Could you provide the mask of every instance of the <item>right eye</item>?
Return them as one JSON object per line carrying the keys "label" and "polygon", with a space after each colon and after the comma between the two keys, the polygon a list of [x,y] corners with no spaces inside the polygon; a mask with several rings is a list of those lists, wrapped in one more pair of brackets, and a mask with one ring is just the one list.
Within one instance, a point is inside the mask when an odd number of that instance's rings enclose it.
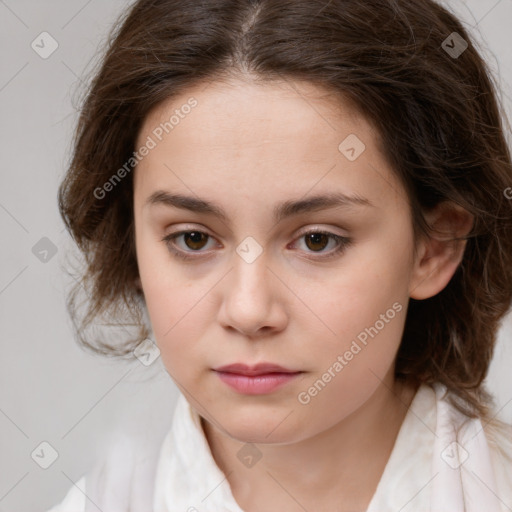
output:
{"label": "right eye", "polygon": [[[190,256],[189,254],[200,252],[206,252],[204,251],[200,251],[206,244],[211,237],[207,233],[197,230],[183,230],[178,232],[172,233],[165,236],[162,241],[166,243],[168,250],[175,255],[183,259],[190,259],[198,257],[196,256]],[[175,248],[179,245],[175,241],[181,237],[184,237],[182,239],[184,243],[190,250],[183,248]]]}

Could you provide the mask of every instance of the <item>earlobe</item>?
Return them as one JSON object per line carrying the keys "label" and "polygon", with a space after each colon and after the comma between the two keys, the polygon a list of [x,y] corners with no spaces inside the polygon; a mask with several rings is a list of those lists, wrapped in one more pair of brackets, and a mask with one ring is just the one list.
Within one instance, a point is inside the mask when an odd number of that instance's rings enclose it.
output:
{"label": "earlobe", "polygon": [[467,242],[465,239],[473,227],[474,217],[465,209],[451,202],[442,202],[424,216],[431,229],[430,237],[424,238],[419,242],[411,280],[409,294],[411,298],[422,300],[432,297],[444,289],[448,284],[455,273],[463,257]]}

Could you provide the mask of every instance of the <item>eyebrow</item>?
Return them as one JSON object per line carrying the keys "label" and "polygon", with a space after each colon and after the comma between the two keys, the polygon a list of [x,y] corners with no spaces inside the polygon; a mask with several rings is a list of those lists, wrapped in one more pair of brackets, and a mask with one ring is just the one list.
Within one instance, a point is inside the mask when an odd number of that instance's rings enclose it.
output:
{"label": "eyebrow", "polygon": [[[305,199],[293,200],[288,200],[278,204],[273,209],[273,217],[275,224],[286,218],[305,213],[340,207],[347,208],[361,206],[375,207],[368,199],[356,194],[350,195],[339,192],[335,192],[313,196]],[[157,190],[148,197],[144,204],[144,207],[149,206],[162,205],[215,216],[228,224],[229,220],[228,216],[223,208],[211,201],[195,197],[179,194],[175,194],[162,190]]]}

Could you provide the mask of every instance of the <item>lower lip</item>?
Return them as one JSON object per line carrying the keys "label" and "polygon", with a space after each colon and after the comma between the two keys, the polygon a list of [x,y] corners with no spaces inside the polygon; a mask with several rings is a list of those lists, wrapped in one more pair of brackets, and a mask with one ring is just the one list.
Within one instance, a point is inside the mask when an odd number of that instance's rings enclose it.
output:
{"label": "lower lip", "polygon": [[289,373],[271,373],[251,376],[225,372],[217,372],[221,380],[236,391],[240,393],[251,395],[266,394],[270,393],[290,382],[303,372]]}

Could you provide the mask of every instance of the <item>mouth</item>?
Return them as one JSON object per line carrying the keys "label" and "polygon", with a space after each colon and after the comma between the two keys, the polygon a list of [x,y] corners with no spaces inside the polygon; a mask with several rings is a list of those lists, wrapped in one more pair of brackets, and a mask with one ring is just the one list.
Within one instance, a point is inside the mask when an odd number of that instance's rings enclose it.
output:
{"label": "mouth", "polygon": [[221,381],[239,393],[250,395],[268,394],[289,383],[305,372],[290,369],[271,363],[262,363],[252,366],[240,363],[236,363],[230,365],[222,366],[214,369]]}

